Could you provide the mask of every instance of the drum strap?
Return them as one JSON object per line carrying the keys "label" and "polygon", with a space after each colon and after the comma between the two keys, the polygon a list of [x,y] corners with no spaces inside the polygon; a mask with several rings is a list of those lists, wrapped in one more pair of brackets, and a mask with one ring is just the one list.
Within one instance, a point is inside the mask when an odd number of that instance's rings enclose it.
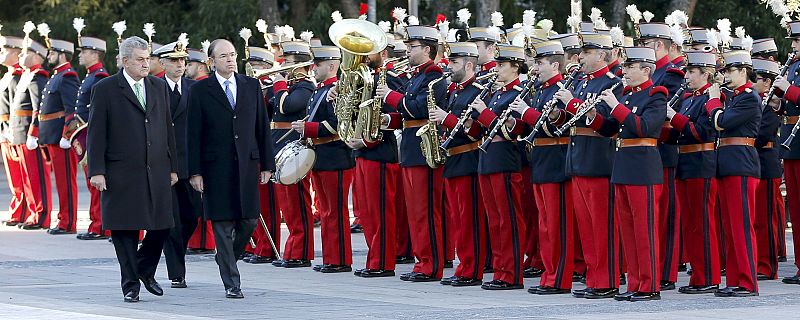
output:
{"label": "drum strap", "polygon": [[320,96],[321,98],[316,101],[309,115],[308,120],[309,122],[313,121],[315,114],[316,114],[321,103],[327,96],[328,91],[332,88],[329,85]]}

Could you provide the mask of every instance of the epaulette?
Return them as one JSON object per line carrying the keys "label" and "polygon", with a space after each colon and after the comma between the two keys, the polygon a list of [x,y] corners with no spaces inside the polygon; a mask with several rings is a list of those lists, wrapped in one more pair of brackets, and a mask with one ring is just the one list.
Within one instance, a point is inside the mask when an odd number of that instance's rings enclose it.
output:
{"label": "epaulette", "polygon": [[49,72],[47,70],[43,69],[37,69],[35,73],[38,75],[44,76],[45,77],[49,77]]}
{"label": "epaulette", "polygon": [[438,66],[439,65],[433,64],[431,65],[425,69],[424,73],[426,74],[429,73],[443,73],[443,69]]}
{"label": "epaulette", "polygon": [[109,76],[109,74],[105,72],[99,72],[95,74],[95,77],[98,78],[104,78]]}
{"label": "epaulette", "polygon": [[694,94],[692,93],[684,93],[682,97],[682,99],[686,99],[692,96]]}
{"label": "epaulette", "polygon": [[670,95],[666,87],[662,86],[655,86],[650,89],[649,95],[652,96],[658,93],[662,93],[666,96]]}
{"label": "epaulette", "polygon": [[671,68],[666,70],[667,73],[673,73],[679,75],[682,79],[685,75],[685,73],[683,70],[676,68]]}
{"label": "epaulette", "polygon": [[78,74],[76,72],[72,71],[70,71],[63,73],[62,77],[78,77]]}

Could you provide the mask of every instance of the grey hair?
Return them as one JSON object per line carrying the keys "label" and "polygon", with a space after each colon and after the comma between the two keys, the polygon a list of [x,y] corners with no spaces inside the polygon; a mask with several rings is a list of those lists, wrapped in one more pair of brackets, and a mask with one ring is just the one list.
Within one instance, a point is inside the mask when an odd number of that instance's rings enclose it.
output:
{"label": "grey hair", "polygon": [[123,40],[119,47],[120,54],[123,58],[127,57],[128,59],[132,58],[133,50],[135,49],[139,49],[143,50],[148,51],[148,42],[145,40],[137,36],[132,36]]}

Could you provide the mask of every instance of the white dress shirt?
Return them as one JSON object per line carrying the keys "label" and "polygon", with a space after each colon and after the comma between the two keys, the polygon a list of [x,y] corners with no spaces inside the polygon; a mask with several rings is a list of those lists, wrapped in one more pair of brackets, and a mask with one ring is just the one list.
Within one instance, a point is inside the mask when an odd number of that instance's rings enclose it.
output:
{"label": "white dress shirt", "polygon": [[167,81],[169,87],[169,91],[172,92],[177,84],[179,94],[182,94],[182,88],[181,81],[182,83],[182,78],[179,78],[179,79],[177,83],[172,81],[170,78],[165,76],[165,80]]}
{"label": "white dress shirt", "polygon": [[138,81],[136,81],[126,73],[128,71],[123,69],[123,74],[129,85],[130,85],[131,89],[134,93],[135,95],[136,91],[134,85],[139,82],[141,89],[141,94],[143,98],[144,101],[147,101],[146,96],[146,91],[144,82],[144,78],[143,78]]}
{"label": "white dress shirt", "polygon": [[230,82],[228,85],[229,89],[231,92],[233,97],[234,103],[235,104],[236,103],[237,93],[237,88],[236,84],[235,73],[232,73],[229,79],[226,79],[219,74],[219,73],[215,71],[215,76],[219,83],[222,89],[223,93],[225,92],[225,82],[226,80]]}

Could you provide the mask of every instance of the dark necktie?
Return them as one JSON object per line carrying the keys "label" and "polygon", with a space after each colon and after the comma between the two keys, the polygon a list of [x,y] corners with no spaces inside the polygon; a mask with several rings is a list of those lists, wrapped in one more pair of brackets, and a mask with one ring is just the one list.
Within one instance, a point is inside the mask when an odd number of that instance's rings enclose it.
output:
{"label": "dark necktie", "polygon": [[180,100],[181,94],[178,88],[178,84],[176,83],[172,90],[170,94],[171,101],[170,106],[171,113],[173,114],[175,113]]}

